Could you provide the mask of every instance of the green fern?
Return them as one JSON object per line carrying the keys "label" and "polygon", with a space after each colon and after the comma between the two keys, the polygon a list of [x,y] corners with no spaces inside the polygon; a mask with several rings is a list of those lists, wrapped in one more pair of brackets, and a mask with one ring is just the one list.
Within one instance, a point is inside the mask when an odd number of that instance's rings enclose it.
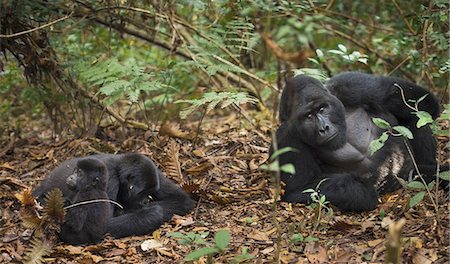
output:
{"label": "green fern", "polygon": [[80,73],[80,79],[92,86],[99,87],[99,92],[105,95],[105,104],[109,105],[124,97],[128,97],[129,100],[134,103],[138,101],[141,91],[149,92],[150,91],[157,91],[166,89],[168,86],[157,80],[155,74],[145,72],[145,67],[138,66],[135,60],[130,60],[122,64],[117,61],[117,59],[109,59],[104,61],[97,61],[94,65],[89,65],[84,64],[77,67]]}
{"label": "green fern", "polygon": [[198,99],[186,100],[179,100],[174,103],[187,103],[192,104],[188,108],[180,112],[180,118],[184,119],[198,108],[206,105],[206,114],[217,106],[221,102],[221,109],[229,106],[232,104],[238,105],[246,103],[256,103],[257,99],[250,97],[247,93],[243,92],[209,92],[204,94],[202,98]]}

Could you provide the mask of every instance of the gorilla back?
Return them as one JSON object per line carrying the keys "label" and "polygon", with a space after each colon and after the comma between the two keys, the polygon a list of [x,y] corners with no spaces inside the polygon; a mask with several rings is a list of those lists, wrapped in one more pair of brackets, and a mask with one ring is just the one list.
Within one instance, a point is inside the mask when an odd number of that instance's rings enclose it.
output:
{"label": "gorilla back", "polygon": [[[299,151],[285,153],[279,156],[280,165],[291,163],[295,168],[295,176],[281,172],[282,181],[286,184],[283,201],[309,203],[310,199],[309,195],[301,192],[307,189],[315,188],[321,180],[326,179],[320,186],[320,192],[326,196],[329,201],[340,209],[346,211],[362,211],[371,210],[376,207],[378,195],[398,189],[400,185],[396,177],[407,179],[414,167],[401,138],[390,136],[382,149],[370,156],[369,143],[380,136],[383,131],[372,123],[372,117],[382,118],[393,126],[400,125],[406,126],[414,132],[414,139],[410,142],[415,152],[419,153],[424,152],[434,157],[435,153],[434,139],[429,129],[418,130],[413,128],[415,118],[404,103],[395,84],[406,88],[406,98],[417,99],[428,93],[424,110],[434,114],[440,110],[437,101],[426,89],[403,80],[386,77],[380,77],[359,73],[345,73],[330,79],[326,88],[316,79],[300,75],[288,81],[282,93],[280,105],[280,118],[281,124],[276,133],[276,138],[279,148],[292,147]],[[434,163],[418,154],[420,167],[429,169],[424,173],[433,173],[429,168],[436,168]],[[426,147],[423,142],[431,142]]]}
{"label": "gorilla back", "polygon": [[32,192],[41,202],[46,193],[55,188],[60,188],[69,205],[72,202],[77,192],[70,190],[66,184],[66,180],[70,176],[79,160],[87,158],[99,160],[106,166],[109,176],[106,188],[106,192],[109,199],[117,202],[123,206],[123,211],[117,207],[110,205],[114,215],[107,221],[106,232],[116,237],[147,234],[158,228],[165,221],[170,220],[173,214],[185,215],[193,209],[194,201],[178,186],[173,182],[165,177],[150,159],[139,153],[128,153],[124,154],[101,154],[71,159],[64,162],[52,171],[49,176]]}

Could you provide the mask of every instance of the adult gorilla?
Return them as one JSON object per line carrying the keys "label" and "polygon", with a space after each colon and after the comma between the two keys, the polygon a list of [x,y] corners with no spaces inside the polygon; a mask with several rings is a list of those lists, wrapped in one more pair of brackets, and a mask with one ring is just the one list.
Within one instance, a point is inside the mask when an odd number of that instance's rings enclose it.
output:
{"label": "adult gorilla", "polygon": [[102,154],[76,158],[64,162],[56,168],[50,174],[32,193],[42,202],[46,193],[55,188],[60,188],[68,205],[73,202],[76,192],[68,188],[67,180],[73,173],[77,166],[78,161],[84,159],[97,159],[106,165],[109,177],[106,188],[107,197],[123,206],[123,210],[113,205],[113,212],[106,224],[106,232],[115,237],[121,237],[147,234],[156,229],[165,221],[170,220],[173,214],[186,215],[194,206],[194,201],[178,186],[173,182],[165,177],[150,159],[140,153],[129,153],[125,154]]}
{"label": "adult gorilla", "polygon": [[354,72],[340,74],[330,79],[326,88],[316,79],[301,75],[295,77],[287,82],[281,97],[280,108],[280,118],[281,124],[276,133],[278,148],[291,147],[297,150],[279,155],[280,165],[291,163],[295,168],[295,175],[282,172],[281,179],[285,184],[285,191],[282,197],[283,201],[310,203],[310,194],[301,192],[307,189],[314,188],[324,179],[319,188],[331,203],[343,211],[366,211],[376,208],[378,195],[401,188],[396,176],[406,180],[413,174],[414,166],[401,137],[390,136],[382,149],[370,156],[369,145],[371,141],[379,137],[383,131],[372,123],[372,117],[382,118],[393,126],[398,125],[406,126],[413,132],[414,138],[409,142],[412,148],[421,173],[425,173],[430,181],[436,170],[436,143],[429,127],[416,128],[417,118],[404,103],[427,95],[419,105],[420,110],[428,111],[435,119],[440,111],[436,98],[424,88],[402,79],[378,76]]}

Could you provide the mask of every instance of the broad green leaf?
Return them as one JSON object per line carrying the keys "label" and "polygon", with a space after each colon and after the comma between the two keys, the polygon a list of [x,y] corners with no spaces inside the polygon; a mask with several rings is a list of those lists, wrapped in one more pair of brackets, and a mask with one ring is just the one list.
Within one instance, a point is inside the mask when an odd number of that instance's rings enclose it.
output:
{"label": "broad green leaf", "polygon": [[295,169],[294,165],[289,163],[290,164],[285,164],[281,166],[280,171],[291,174],[292,175],[296,174],[295,173]]}
{"label": "broad green leaf", "polygon": [[423,111],[419,111],[414,113],[419,117],[419,119],[416,124],[417,128],[418,128],[422,127],[433,122],[433,118],[432,117],[428,112]]}
{"label": "broad green leaf", "polygon": [[272,154],[270,158],[270,160],[274,160],[279,156],[282,154],[286,153],[287,152],[298,152],[298,150],[294,148],[290,147],[286,147],[279,149]]}
{"label": "broad green leaf", "polygon": [[206,248],[201,248],[194,251],[188,254],[185,258],[186,261],[192,261],[197,259],[203,256],[206,256],[212,254],[218,253],[219,251],[217,248],[213,247],[204,247]]}
{"label": "broad green leaf", "polygon": [[342,44],[338,44],[338,47],[342,52],[347,53],[347,49],[346,46],[345,46]]}
{"label": "broad green leaf", "polygon": [[450,181],[450,171],[442,171],[444,172],[440,172],[438,175],[439,178],[447,181]]}
{"label": "broad green leaf", "polygon": [[222,251],[224,251],[227,247],[230,241],[230,232],[227,230],[219,230],[215,235],[214,239],[217,247],[219,249]]}
{"label": "broad green leaf", "polygon": [[290,240],[290,242],[296,244],[302,242],[304,239],[303,235],[299,233],[294,233],[296,234],[293,234]]}
{"label": "broad green leaf", "polygon": [[380,118],[372,118],[373,123],[378,127],[383,129],[387,129],[391,127],[391,125],[386,121]]}
{"label": "broad green leaf", "polygon": [[170,236],[176,238],[185,238],[186,236],[185,234],[178,232],[171,232],[167,234]]}
{"label": "broad green leaf", "polygon": [[324,56],[324,52],[323,54],[322,50],[318,49],[316,49],[316,53],[318,58],[323,58]]}
{"label": "broad green leaf", "polygon": [[392,129],[396,131],[402,135],[403,136],[409,139],[413,139],[413,135],[411,131],[406,127],[402,126],[394,126]]}
{"label": "broad green leaf", "polygon": [[422,201],[425,195],[425,193],[426,192],[422,191],[418,193],[417,194],[410,198],[409,203],[409,207],[412,208],[416,205]]}
{"label": "broad green leaf", "polygon": [[280,170],[279,162],[277,161],[278,160],[274,161],[268,164],[264,164],[260,165],[260,169],[272,172],[276,172]]}
{"label": "broad green leaf", "polygon": [[384,145],[384,144],[388,138],[388,135],[385,131],[379,138],[374,140],[370,143],[369,148],[372,156],[376,151],[377,151],[383,147]]}
{"label": "broad green leaf", "polygon": [[425,185],[422,182],[418,181],[412,181],[407,184],[408,189],[409,188],[413,189],[417,189],[424,190],[425,189]]}
{"label": "broad green leaf", "polygon": [[307,189],[301,192],[304,193],[313,193],[316,191],[314,189],[310,188],[308,189]]}
{"label": "broad green leaf", "polygon": [[241,253],[240,255],[236,255],[232,260],[232,264],[244,262],[244,261],[252,259],[256,257],[248,253],[248,248],[244,246],[245,247],[242,247]]}
{"label": "broad green leaf", "polygon": [[419,103],[425,99],[428,95],[428,94],[423,95],[425,96],[420,97],[417,101],[417,103]]}
{"label": "broad green leaf", "polygon": [[318,238],[311,236],[309,236],[305,238],[304,240],[305,244],[307,242],[314,242],[320,240]]}

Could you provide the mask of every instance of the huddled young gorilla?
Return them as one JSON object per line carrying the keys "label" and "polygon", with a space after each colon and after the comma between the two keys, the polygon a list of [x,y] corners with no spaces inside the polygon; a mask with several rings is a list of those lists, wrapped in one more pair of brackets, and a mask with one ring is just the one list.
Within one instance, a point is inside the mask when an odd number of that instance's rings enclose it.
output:
{"label": "huddled young gorilla", "polygon": [[77,192],[68,187],[67,181],[77,167],[79,160],[94,159],[103,163],[107,169],[108,179],[106,189],[107,198],[123,206],[122,210],[111,203],[111,212],[106,224],[105,232],[115,237],[121,237],[147,234],[158,228],[164,222],[170,220],[173,214],[184,215],[191,211],[194,206],[194,202],[184,190],[167,178],[161,172],[150,159],[140,153],[129,153],[125,154],[101,154],[76,158],[66,161],[56,168],[50,174],[33,192],[41,203],[46,193],[55,188],[60,188],[68,204],[72,204],[76,198]]}
{"label": "huddled young gorilla", "polygon": [[412,160],[401,137],[390,136],[382,149],[370,155],[369,144],[384,132],[372,123],[372,117],[384,119],[394,126],[399,125],[410,128],[415,138],[408,141],[420,170],[430,182],[433,178],[436,171],[436,142],[428,126],[417,128],[416,123],[418,119],[404,103],[428,95],[418,104],[420,110],[427,111],[434,119],[439,115],[440,109],[436,97],[424,88],[403,79],[352,72],[346,72],[333,77],[323,86],[321,82],[313,78],[302,75],[297,76],[287,82],[281,97],[279,118],[281,123],[276,134],[278,148],[291,147],[297,150],[284,153],[279,158],[280,165],[289,163],[295,166],[295,175],[282,172],[281,179],[285,184],[285,191],[282,197],[283,201],[306,203],[310,203],[310,194],[302,191],[315,187],[324,179],[319,187],[320,193],[325,195],[332,204],[344,211],[365,211],[374,209],[377,204],[378,195],[393,191],[401,187],[396,177],[407,180],[415,173]]}
{"label": "huddled young gorilla", "polygon": [[[108,178],[108,172],[104,163],[96,159],[85,158],[78,161],[73,173],[67,178],[66,183],[69,189],[76,193],[73,199],[72,207],[67,209],[66,220],[63,224],[59,235],[62,241],[71,244],[76,244],[95,243],[101,240],[105,232],[105,227],[108,220],[112,216],[110,205],[104,202],[109,199],[106,193],[106,189]],[[92,201],[93,203],[82,204],[87,201]],[[95,202],[96,199],[98,201],[103,200],[103,202]]]}

